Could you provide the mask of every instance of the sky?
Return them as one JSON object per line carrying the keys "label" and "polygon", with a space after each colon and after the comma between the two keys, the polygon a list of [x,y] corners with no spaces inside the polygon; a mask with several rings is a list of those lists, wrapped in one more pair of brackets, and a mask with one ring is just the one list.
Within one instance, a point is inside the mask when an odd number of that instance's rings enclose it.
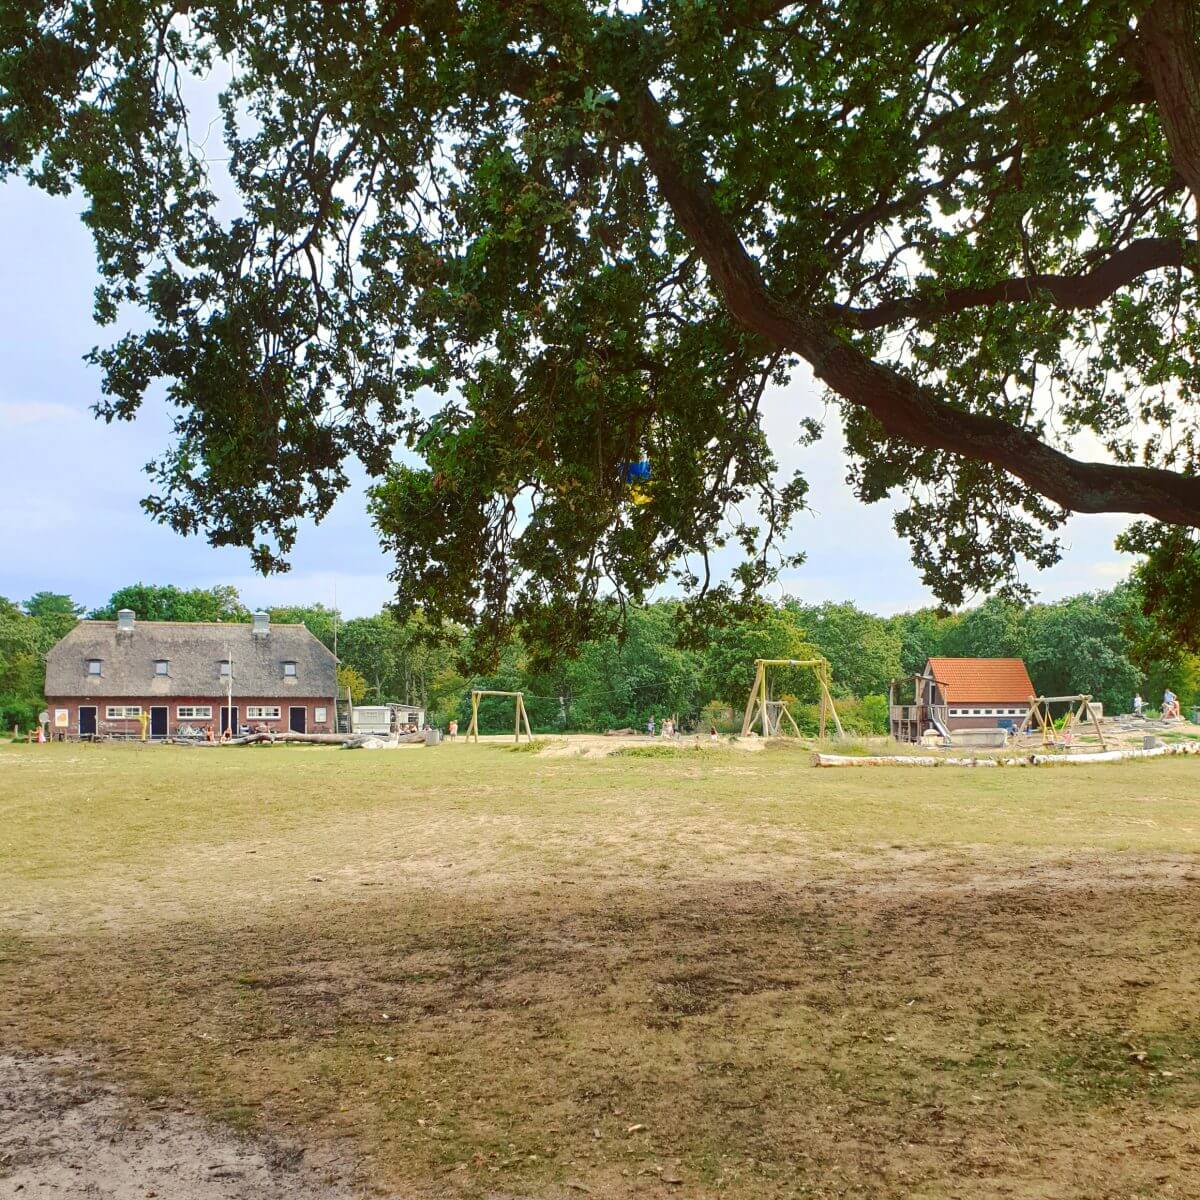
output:
{"label": "sky", "polygon": [[[373,614],[390,598],[389,565],[367,516],[362,472],[322,524],[302,526],[288,574],[264,578],[254,573],[246,551],[211,547],[199,537],[184,538],[153,522],[138,505],[150,489],[144,466],[168,445],[170,423],[165,404],[148,403],[134,422],[104,425],[89,412],[99,395],[99,371],[82,360],[87,351],[112,335],[91,321],[92,292],[97,278],[90,236],[79,220],[79,199],[46,196],[18,181],[0,185],[0,593],[18,602],[41,590],[67,593],[88,607],[99,606],[116,588],[133,582],[168,583],[189,587],[234,584],[250,607],[334,601],[347,617]],[[796,439],[799,419],[823,411],[820,389],[808,378],[798,377],[763,402],[767,430],[783,469],[801,468],[810,482],[809,511],[798,516],[785,547],[806,552],[807,562],[781,579],[779,588],[810,602],[850,600],[883,615],[933,602],[892,527],[889,505],[862,506],[845,483],[846,465],[838,432],[828,432],[815,446],[800,448]],[[1040,598],[1049,600],[1113,585],[1126,574],[1132,561],[1112,548],[1127,519],[1115,516],[1072,517],[1063,534],[1067,552],[1056,567],[1024,576]]]}

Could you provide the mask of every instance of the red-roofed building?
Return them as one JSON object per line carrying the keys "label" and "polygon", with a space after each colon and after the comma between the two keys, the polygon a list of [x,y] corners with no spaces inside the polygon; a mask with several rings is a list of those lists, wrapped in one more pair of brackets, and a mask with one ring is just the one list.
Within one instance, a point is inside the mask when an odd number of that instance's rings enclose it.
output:
{"label": "red-roofed building", "polygon": [[995,659],[934,657],[928,660],[923,673],[914,677],[914,704],[896,704],[893,688],[891,711],[891,733],[899,740],[918,741],[927,730],[933,729],[946,734],[968,729],[1003,728],[1016,729],[1026,713],[1035,691],[1023,660],[1016,658]]}

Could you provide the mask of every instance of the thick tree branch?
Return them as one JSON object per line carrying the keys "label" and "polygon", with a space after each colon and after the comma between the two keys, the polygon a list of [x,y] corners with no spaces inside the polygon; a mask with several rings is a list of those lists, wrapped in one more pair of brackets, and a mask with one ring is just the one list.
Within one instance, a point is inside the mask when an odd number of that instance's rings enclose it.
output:
{"label": "thick tree branch", "polygon": [[1175,166],[1200,204],[1200,24],[1197,17],[1196,0],[1154,0],[1138,24],[1137,45],[1142,68],[1151,85]]}
{"label": "thick tree branch", "polygon": [[952,289],[941,295],[899,297],[869,308],[836,305],[832,310],[840,320],[862,331],[884,328],[905,320],[931,321],[966,309],[1047,299],[1057,306],[1070,309],[1094,307],[1149,272],[1169,268],[1185,268],[1195,272],[1200,266],[1200,241],[1165,238],[1141,238],[1120,249],[1085,273],[1070,275],[1050,274],[1006,279],[984,287]]}
{"label": "thick tree branch", "polygon": [[820,318],[789,312],[767,288],[757,268],[715,202],[707,182],[683,168],[678,139],[649,89],[639,85],[622,94],[633,123],[633,134],[643,150],[665,201],[703,258],[732,315],[773,346],[793,351],[808,361],[817,377],[843,398],[868,410],[892,437],[994,464],[1018,477],[1052,501],[1072,511],[1142,513],[1170,523],[1200,526],[1200,479],[1160,469],[1079,461],[1044,443],[1035,434],[997,417],[958,409],[888,366],[878,363],[836,334]]}

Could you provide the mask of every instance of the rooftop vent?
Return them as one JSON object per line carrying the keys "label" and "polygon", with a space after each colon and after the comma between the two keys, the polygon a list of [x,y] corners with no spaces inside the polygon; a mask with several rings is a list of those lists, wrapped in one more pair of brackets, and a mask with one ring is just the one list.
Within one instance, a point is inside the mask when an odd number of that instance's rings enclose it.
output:
{"label": "rooftop vent", "polygon": [[270,621],[269,614],[265,612],[260,611],[254,613],[252,617],[252,635],[256,638],[264,638],[269,636],[270,630]]}
{"label": "rooftop vent", "polygon": [[135,614],[133,610],[129,609],[120,609],[117,614],[117,632],[120,634],[132,635],[134,628]]}

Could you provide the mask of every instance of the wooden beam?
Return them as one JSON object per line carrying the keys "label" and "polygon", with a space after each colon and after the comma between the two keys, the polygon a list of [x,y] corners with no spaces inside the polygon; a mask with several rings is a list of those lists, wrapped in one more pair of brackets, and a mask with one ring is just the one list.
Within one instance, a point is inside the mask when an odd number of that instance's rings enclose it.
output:
{"label": "wooden beam", "polygon": [[748,736],[753,726],[755,709],[758,702],[763,665],[762,660],[756,660],[756,670],[754,680],[749,694],[742,727],[741,736]]}

